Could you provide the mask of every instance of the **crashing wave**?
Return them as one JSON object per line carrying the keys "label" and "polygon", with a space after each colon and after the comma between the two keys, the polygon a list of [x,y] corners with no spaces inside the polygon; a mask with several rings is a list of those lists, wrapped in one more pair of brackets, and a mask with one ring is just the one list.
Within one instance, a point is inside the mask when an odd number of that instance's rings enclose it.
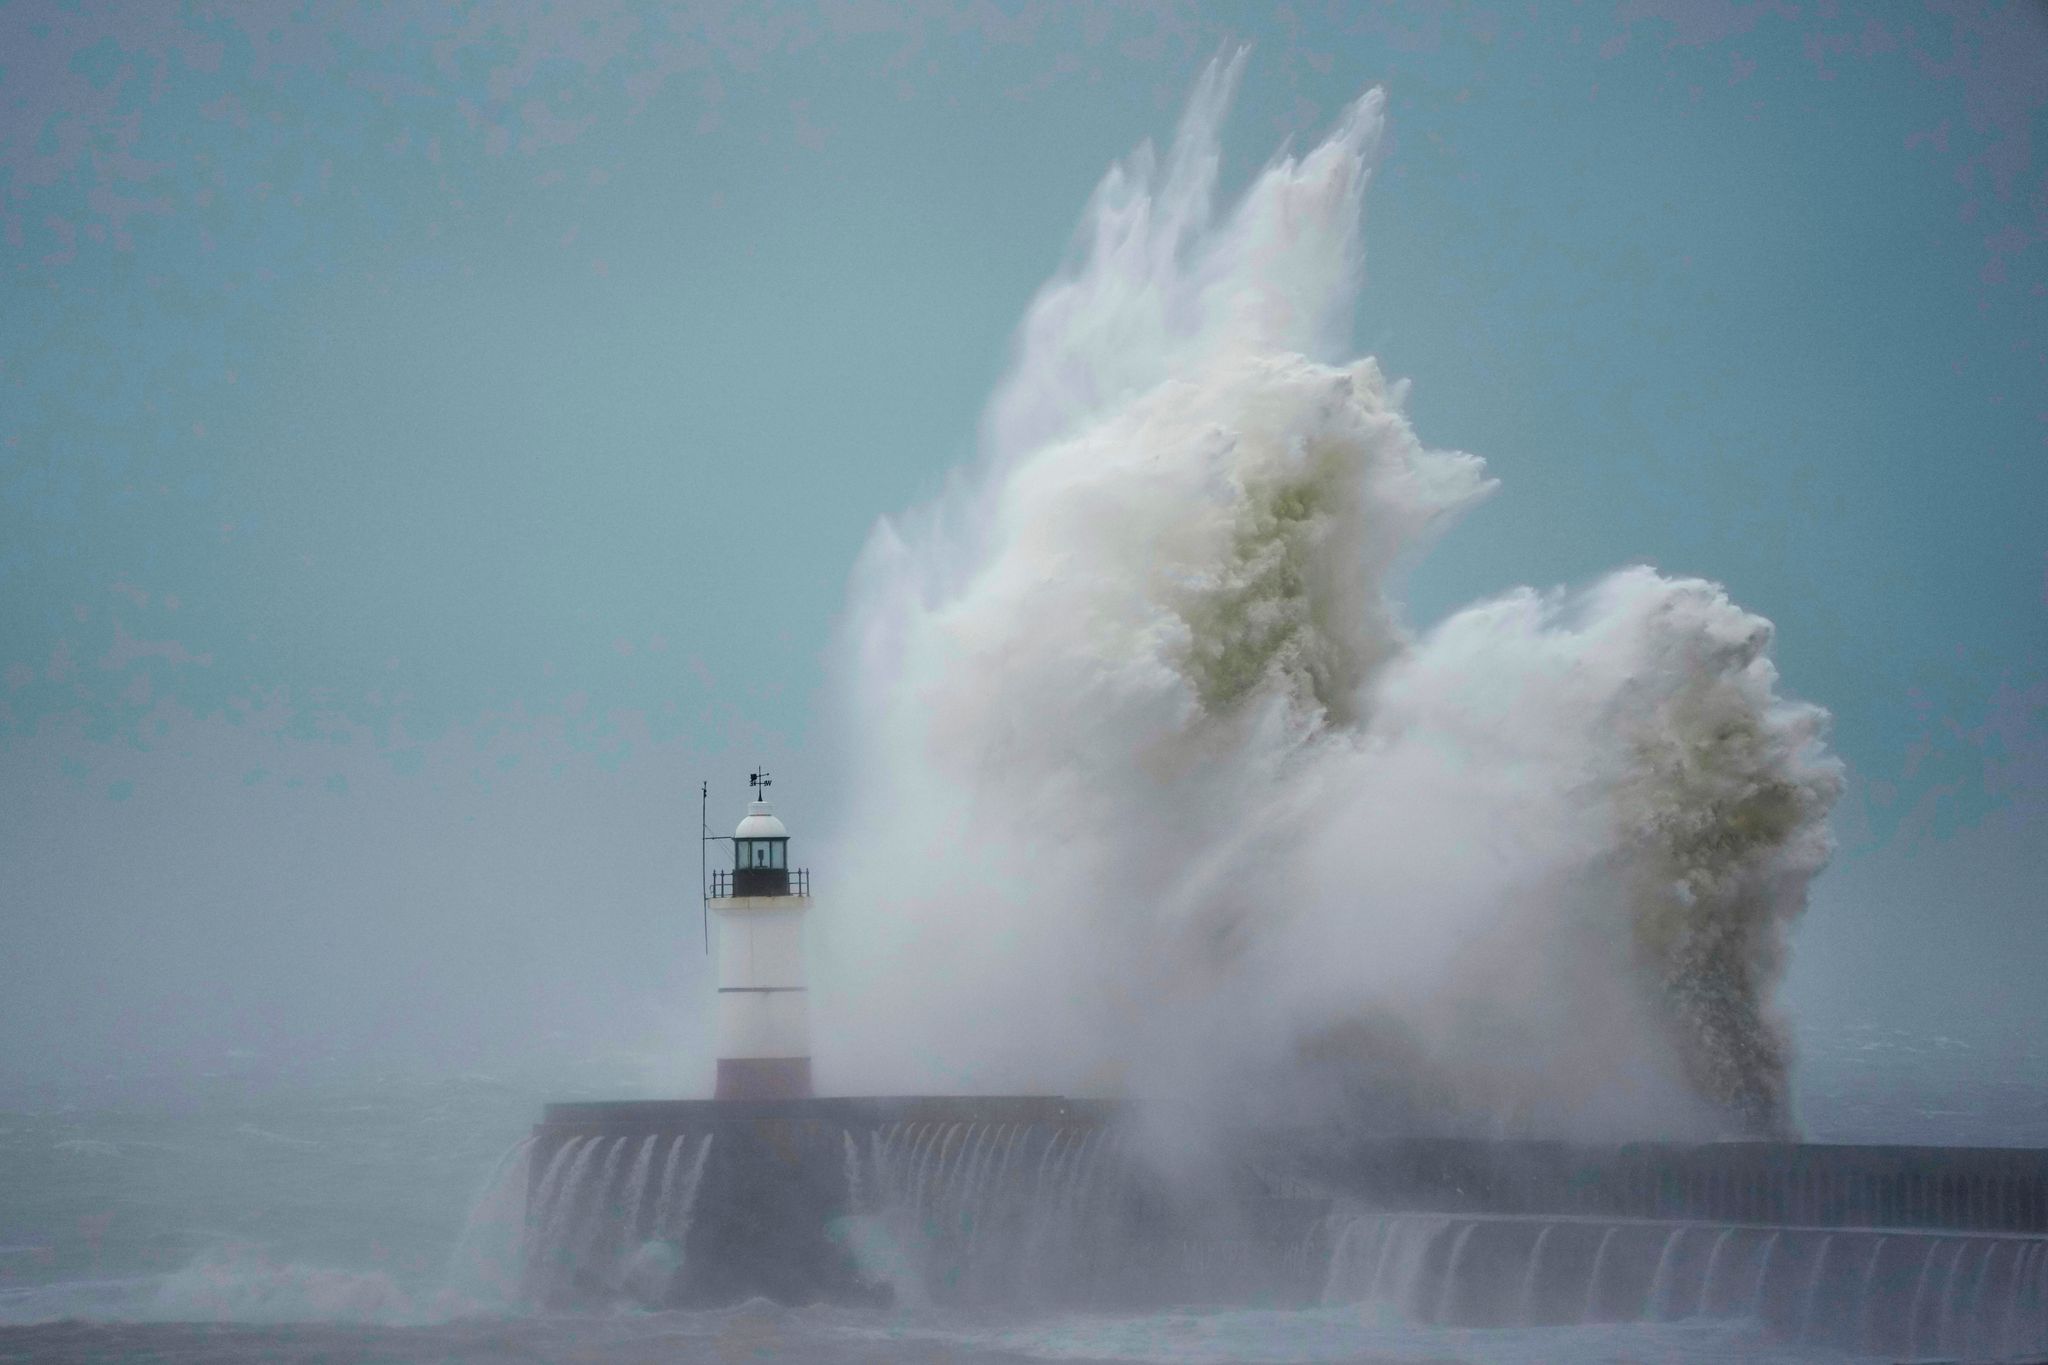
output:
{"label": "crashing wave", "polygon": [[878,526],[857,570],[848,618],[845,722],[862,788],[841,835],[820,998],[833,1021],[819,1061],[850,1088],[1119,1090],[1143,1101],[1165,1131],[1257,1114],[1568,1134],[1777,1132],[1788,1128],[1788,1044],[1773,1007],[1792,923],[1830,849],[1824,820],[1842,779],[1822,745],[1825,713],[1779,695],[1768,626],[1711,584],[1630,567],[1579,593],[1512,590],[1416,634],[1399,612],[1400,576],[1456,517],[1495,490],[1478,457],[1424,446],[1374,360],[1345,355],[1362,271],[1362,212],[1384,101],[1368,92],[1309,153],[1272,162],[1227,213],[1217,209],[1218,133],[1243,57],[1207,71],[1166,157],[1144,148],[1101,182],[1067,265],[1033,303],[983,428],[984,458],[937,506]]}

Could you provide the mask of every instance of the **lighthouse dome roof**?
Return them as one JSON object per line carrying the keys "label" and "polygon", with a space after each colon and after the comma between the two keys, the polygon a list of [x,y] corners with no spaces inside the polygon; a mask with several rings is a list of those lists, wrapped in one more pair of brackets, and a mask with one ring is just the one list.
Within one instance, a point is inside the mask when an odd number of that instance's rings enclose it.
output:
{"label": "lighthouse dome roof", "polygon": [[748,814],[737,826],[734,837],[742,839],[777,838],[788,838],[788,832],[781,820],[772,813],[771,804],[762,800],[749,803]]}

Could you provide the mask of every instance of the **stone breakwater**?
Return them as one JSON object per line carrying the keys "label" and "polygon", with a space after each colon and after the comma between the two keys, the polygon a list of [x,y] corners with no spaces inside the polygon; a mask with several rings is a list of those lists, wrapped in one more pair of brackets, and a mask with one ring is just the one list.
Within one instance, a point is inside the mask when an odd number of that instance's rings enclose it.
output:
{"label": "stone breakwater", "polygon": [[2048,1151],[1775,1143],[1585,1145],[1444,1138],[1337,1142],[1268,1134],[1195,1176],[1162,1174],[1104,1102],[1042,1097],[554,1104],[535,1130],[528,1161],[523,1266],[527,1298],[547,1305],[624,1299],[660,1306],[705,1306],[761,1296],[789,1303],[995,1303],[1106,1307],[1170,1303],[1377,1303],[1418,1322],[1464,1325],[1546,1325],[1749,1316],[1787,1339],[1866,1349],[2010,1351],[2048,1349]]}

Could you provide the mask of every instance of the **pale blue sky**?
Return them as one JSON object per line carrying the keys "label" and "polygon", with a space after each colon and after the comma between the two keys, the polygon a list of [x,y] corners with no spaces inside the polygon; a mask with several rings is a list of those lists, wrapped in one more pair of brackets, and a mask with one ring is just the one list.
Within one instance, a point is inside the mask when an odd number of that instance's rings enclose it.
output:
{"label": "pale blue sky", "polygon": [[540,1052],[695,1053],[694,790],[710,776],[729,820],[749,761],[773,762],[800,840],[859,790],[831,761],[827,651],[851,562],[875,518],[925,500],[965,461],[1015,323],[1110,160],[1167,132],[1202,62],[1237,41],[1253,52],[1228,143],[1234,184],[1373,82],[1389,87],[1391,136],[1369,202],[1359,345],[1409,379],[1422,438],[1486,456],[1504,491],[1444,542],[1411,584],[1418,621],[1516,583],[1575,584],[1628,561],[1714,578],[1775,623],[1787,690],[1827,705],[1852,776],[1839,858],[1802,933],[1792,1003],[1815,1019],[2028,1018],[2048,951],[2048,20],[2039,6],[1625,3],[1483,7],[977,5],[342,7],[10,4],[0,14],[0,483],[0,1029],[46,1044],[0,1058],[0,1076],[109,1064],[126,1049],[180,1063],[234,1049],[372,1060]]}

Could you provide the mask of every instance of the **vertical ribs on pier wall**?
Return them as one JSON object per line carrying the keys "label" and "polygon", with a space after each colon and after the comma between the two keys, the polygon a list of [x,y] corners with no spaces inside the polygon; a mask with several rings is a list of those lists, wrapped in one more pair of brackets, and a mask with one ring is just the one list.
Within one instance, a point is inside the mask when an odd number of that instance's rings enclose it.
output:
{"label": "vertical ribs on pier wall", "polygon": [[1986,1232],[2048,1233],[2048,1152],[2031,1149],[1961,1148],[1736,1142],[1690,1145],[1644,1143],[1597,1147],[1540,1142],[1422,1139],[1358,1144],[1295,1154],[1291,1165],[1304,1176],[1393,1208],[1661,1219],[1782,1226],[1967,1229]]}
{"label": "vertical ribs on pier wall", "polygon": [[623,1299],[662,1305],[728,1302],[759,1294],[789,1302],[930,1298],[1103,1304],[1370,1297],[1421,1319],[1477,1325],[1740,1315],[1797,1339],[1905,1350],[1976,1348],[2048,1334],[2048,1156],[2044,1151],[1750,1143],[1609,1146],[1443,1139],[1314,1144],[1279,1134],[1246,1144],[1202,1189],[1151,1171],[1102,1103],[1025,1097],[550,1105],[529,1149],[525,1266],[528,1298],[541,1303]]}

